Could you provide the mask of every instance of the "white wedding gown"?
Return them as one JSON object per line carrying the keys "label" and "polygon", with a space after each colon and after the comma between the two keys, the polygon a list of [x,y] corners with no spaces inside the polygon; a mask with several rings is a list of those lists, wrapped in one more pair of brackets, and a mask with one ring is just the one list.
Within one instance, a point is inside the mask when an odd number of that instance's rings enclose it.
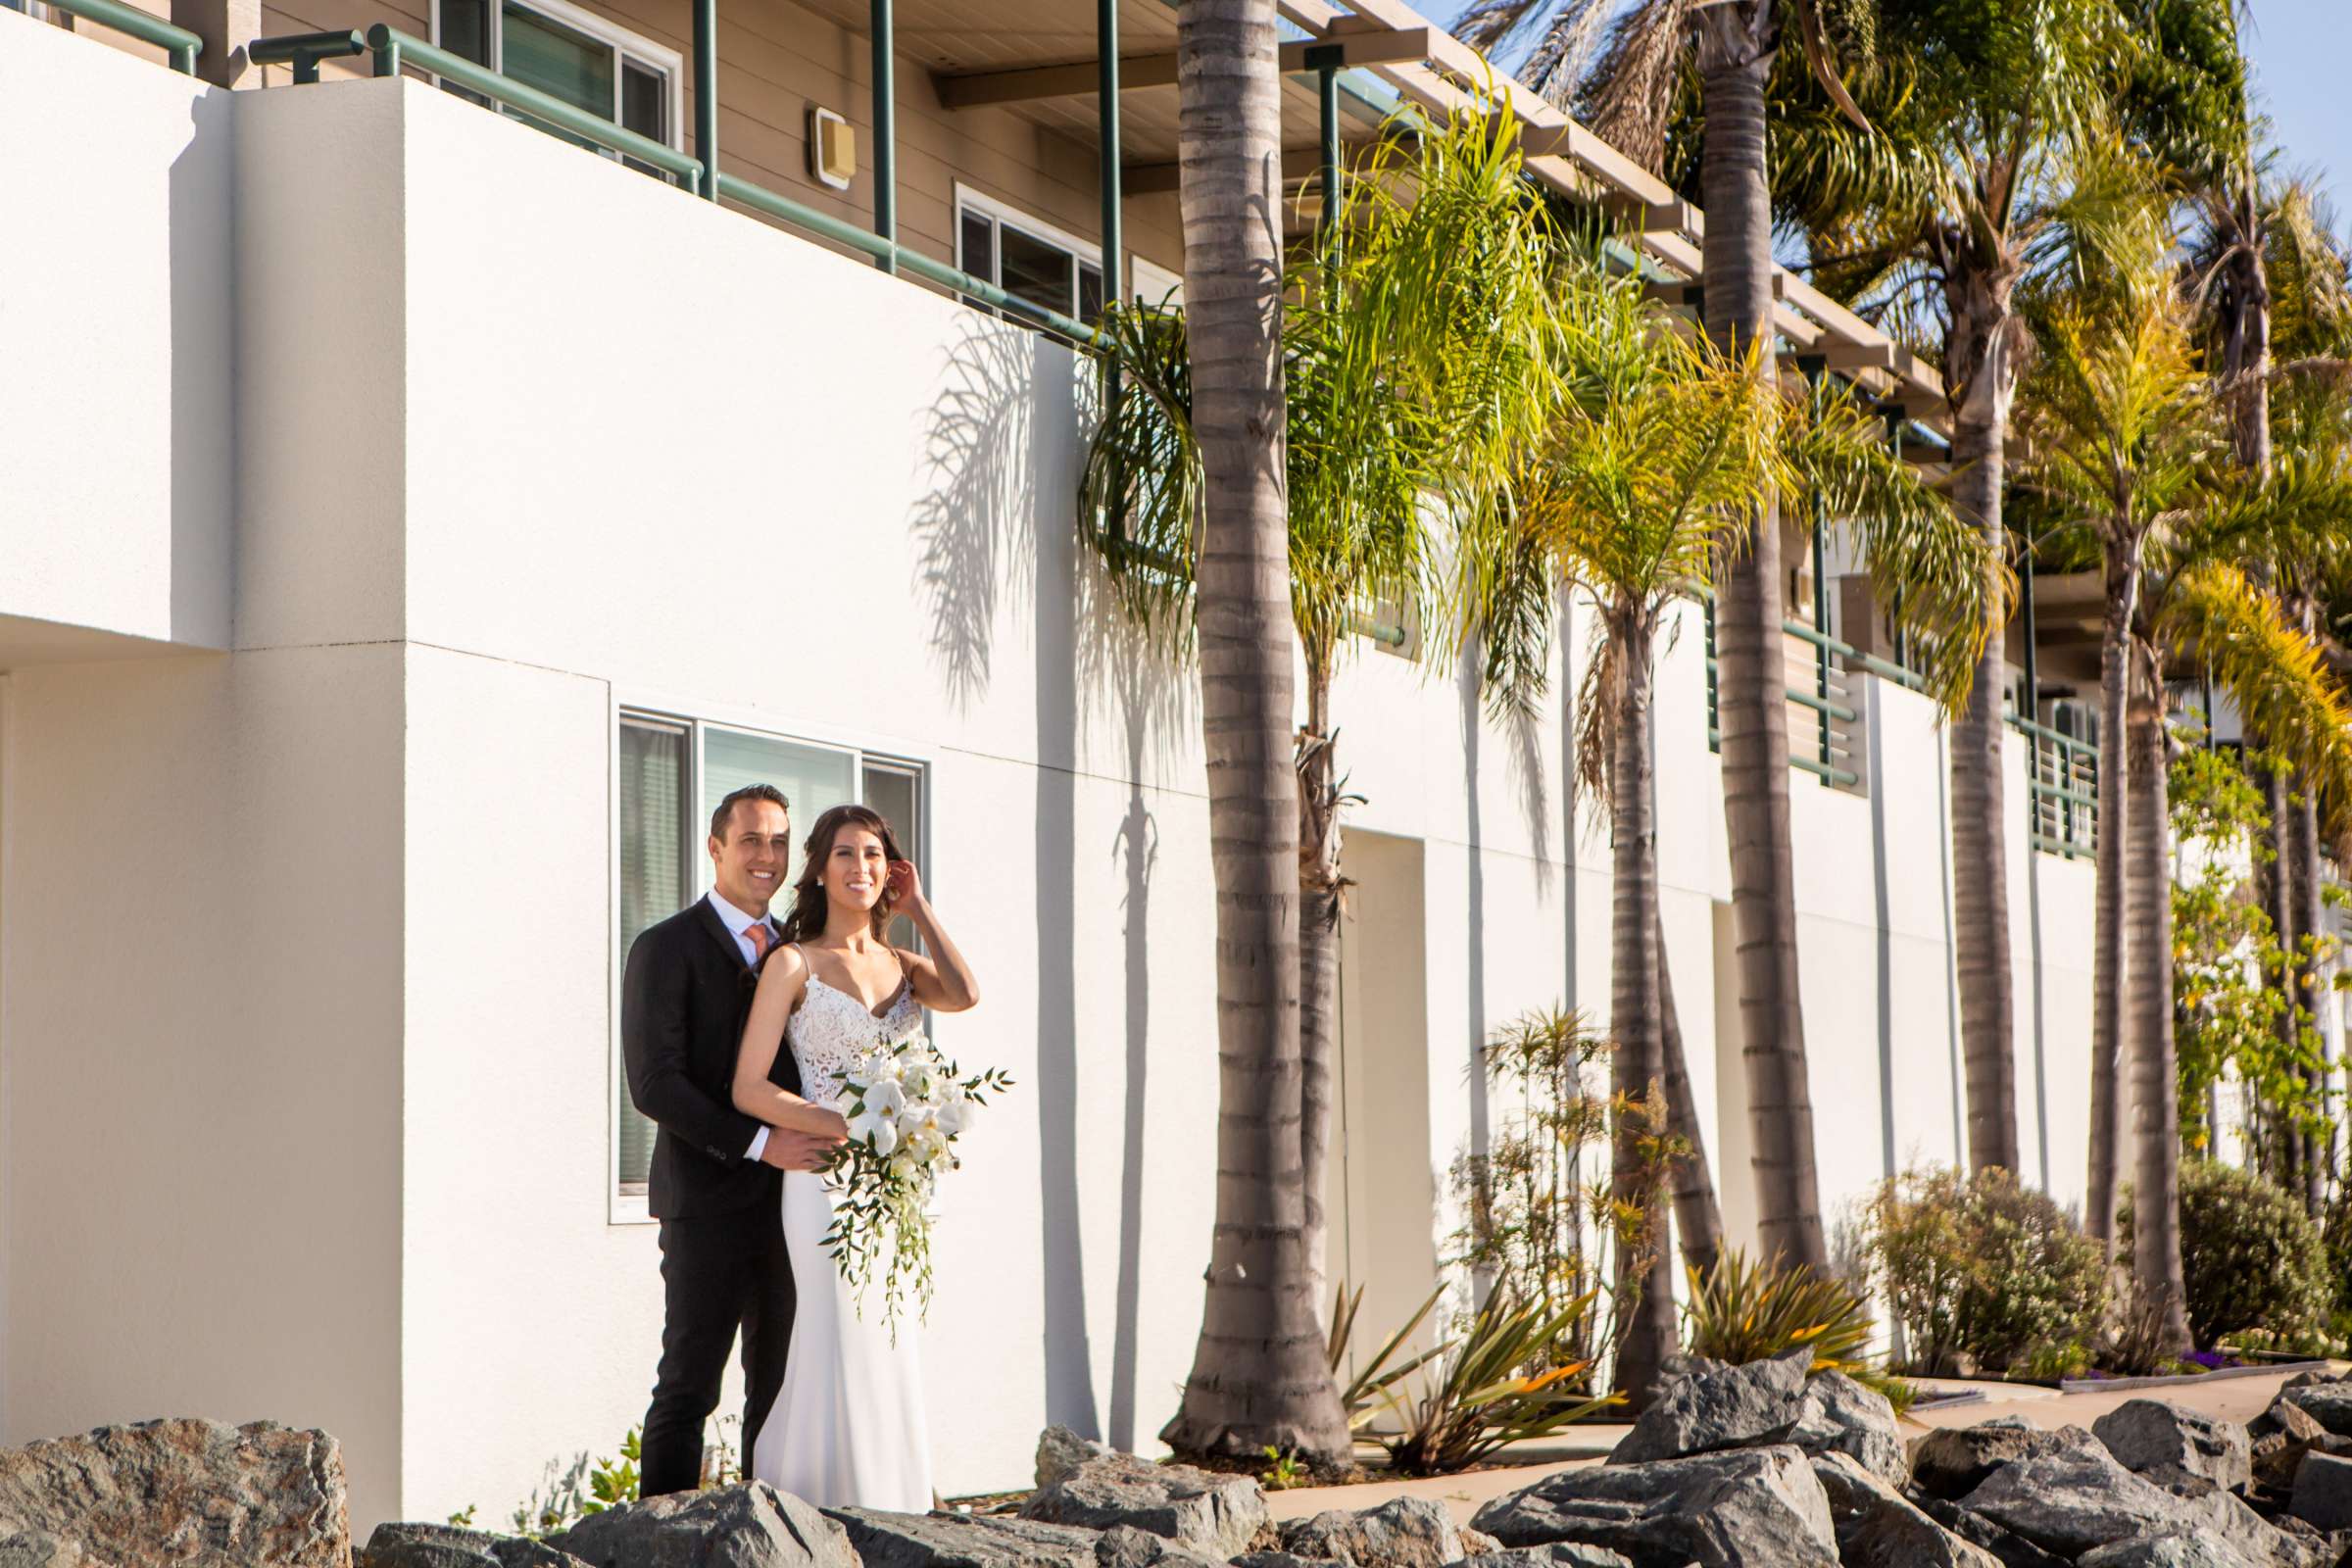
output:
{"label": "white wedding gown", "polygon": [[[919,1324],[903,1314],[895,1346],[877,1289],[860,1318],[858,1301],[820,1243],[832,1220],[832,1198],[819,1175],[788,1170],[782,1180],[781,1217],[798,1298],[784,1384],[755,1441],[752,1475],[821,1507],[852,1506],[919,1513],[933,1506],[933,1485],[923,1387],[916,1347]],[[787,1042],[796,1056],[806,1100],[828,1104],[841,1091],[843,1077],[857,1057],[880,1041],[899,1042],[920,1029],[921,1008],[904,984],[881,1015],[810,973],[804,1002],[787,1022]]]}

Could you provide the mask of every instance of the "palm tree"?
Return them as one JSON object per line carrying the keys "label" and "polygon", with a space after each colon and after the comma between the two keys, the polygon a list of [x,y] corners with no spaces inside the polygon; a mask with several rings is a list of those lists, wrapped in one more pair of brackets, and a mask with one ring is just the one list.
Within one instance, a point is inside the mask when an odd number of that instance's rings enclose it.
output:
{"label": "palm tree", "polygon": [[[1373,612],[1411,624],[1438,618],[1431,588],[1432,529],[1490,506],[1515,432],[1536,423],[1548,402],[1550,320],[1547,265],[1554,249],[1544,209],[1522,179],[1514,131],[1490,116],[1462,114],[1443,133],[1382,144],[1330,221],[1348,240],[1299,257],[1289,272],[1283,326],[1288,599],[1307,676],[1306,721],[1297,734],[1290,801],[1298,832],[1300,1084],[1296,1171],[1303,1201],[1301,1243],[1311,1299],[1323,1298],[1323,1207],[1338,1034],[1338,938],[1345,885],[1339,816],[1345,798],[1330,699],[1337,670]],[[1084,531],[1129,610],[1178,642],[1206,634],[1205,565],[1199,555],[1207,450],[1198,425],[1195,312],[1168,306],[1112,309],[1104,324],[1127,390],[1095,433],[1084,482],[1084,514],[1103,521]]]}
{"label": "palm tree", "polygon": [[[2072,270],[2045,280],[2029,301],[2040,349],[2025,402],[2034,455],[2023,475],[2058,512],[2097,537],[2108,585],[2102,655],[2099,906],[2123,910],[2122,946],[2106,961],[2124,979],[2119,1036],[2129,1042],[2137,1115],[2132,1274],[2167,1302],[2169,1334],[2186,1348],[2177,1200],[2179,1138],[2172,985],[2171,874],[2165,666],[2176,651],[2203,660],[2242,712],[2334,793],[2352,786],[2352,741],[2344,734],[2345,708],[2320,667],[2318,650],[2250,580],[2241,563],[2279,560],[2320,547],[2346,499],[2340,478],[2299,462],[2265,484],[2248,484],[2230,459],[2225,388],[2199,373],[2191,349],[2192,312],[2171,265],[2172,232],[2162,191],[2152,181],[2108,223],[2077,230]],[[2112,1194],[2117,1172],[2093,1170]],[[2121,800],[2121,829],[2108,804]]]}
{"label": "palm tree", "polygon": [[[1735,363],[1674,332],[1629,280],[1609,280],[1595,268],[1570,271],[1562,280],[1569,394],[1555,427],[1530,457],[1516,488],[1517,526],[1597,610],[1600,645],[1588,672],[1578,768],[1592,798],[1609,812],[1613,849],[1611,1032],[1617,1118],[1611,1199],[1620,1206],[1650,1206],[1648,1234],[1663,1234],[1665,1199],[1652,1182],[1654,1132],[1629,1106],[1656,1095],[1676,1070],[1663,1052],[1670,1004],[1663,978],[1650,754],[1650,710],[1656,633],[1674,596],[1714,581],[1767,493],[1804,497],[1818,526],[1852,516],[1889,587],[1908,578],[1907,615],[1957,647],[1943,671],[1961,680],[1991,620],[1981,592],[1999,572],[1987,569],[1981,541],[1888,453],[1877,417],[1835,387],[1786,396],[1769,382],[1760,350]],[[1661,1247],[1617,1257],[1621,1326],[1616,1384],[1638,1408],[1651,1397],[1676,1339],[1669,1252]],[[1700,1247],[1719,1244],[1719,1221]]]}
{"label": "palm tree", "polygon": [[[2082,197],[2057,177],[2054,166],[2082,137],[2114,78],[2112,64],[2121,36],[2111,0],[1882,0],[1874,55],[1856,85],[1879,135],[1855,136],[1826,105],[1788,117],[1785,136],[1783,198],[1812,231],[1818,279],[1831,291],[1860,297],[1900,335],[1935,344],[1953,419],[1953,500],[1998,553],[2008,548],[2001,513],[2009,422],[2027,341],[2015,292],[2045,255],[2062,204]],[[2004,736],[2001,644],[1992,641],[1981,655],[1968,710],[1952,726],[1954,892],[1971,1168],[2019,1168],[2001,753]],[[2111,1076],[2094,1070],[2093,1158],[2112,1139]],[[2112,1007],[2100,1005],[2092,1054],[2112,1058]],[[2100,932],[2120,930],[2120,910],[2100,907]],[[2093,1188],[2093,1228],[2112,1201]],[[2114,977],[2102,973],[2093,988],[2108,997]]]}
{"label": "palm tree", "polygon": [[1293,718],[1292,633],[1288,615],[1282,316],[1281,133],[1277,14],[1273,0],[1184,0],[1179,9],[1181,189],[1194,434],[1200,450],[1199,643],[1216,920],[1219,1073],[1216,1208],[1201,1333],[1179,1409],[1160,1436],[1178,1451],[1244,1457],[1273,1446],[1324,1462],[1346,1459],[1348,1427],[1328,1365],[1306,1257],[1299,1138],[1298,835],[1290,737]]}
{"label": "palm tree", "polygon": [[[1702,321],[1707,338],[1728,358],[1774,354],[1773,233],[1764,88],[1776,52],[1794,42],[1827,93],[1860,122],[1837,72],[1831,40],[1864,38],[1875,0],[1477,0],[1462,20],[1465,39],[1485,48],[1537,15],[1546,17],[1544,38],[1530,62],[1531,88],[1578,108],[1604,138],[1653,171],[1662,171],[1685,67],[1695,68],[1703,124],[1697,184],[1704,210]],[[1766,495],[1720,578],[1715,607],[1720,742],[1760,1245],[1796,1264],[1826,1269],[1796,948],[1779,520],[1775,498]],[[1589,76],[1581,73],[1583,47],[1605,30],[1609,40]]]}

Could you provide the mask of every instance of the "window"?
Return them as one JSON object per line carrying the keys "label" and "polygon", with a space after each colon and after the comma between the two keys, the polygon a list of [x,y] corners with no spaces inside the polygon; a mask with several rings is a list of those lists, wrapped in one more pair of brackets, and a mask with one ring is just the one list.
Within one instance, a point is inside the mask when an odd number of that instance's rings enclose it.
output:
{"label": "window", "polygon": [[958,266],[965,271],[1036,306],[1091,323],[1100,317],[1104,296],[1100,250],[1012,210],[959,188],[957,192]]}
{"label": "window", "polygon": [[[796,836],[804,835],[823,810],[854,800],[871,806],[889,820],[904,852],[928,876],[923,816],[924,770],[918,763],[730,726],[661,714],[626,711],[619,718],[616,746],[616,919],[615,985],[629,947],[643,930],[707,894],[712,881],[706,845],[710,814],[726,794],[751,782],[771,782],[786,794]],[[615,1006],[613,1050],[615,1219],[642,1219],[654,1125],[634,1108],[620,1065]],[[912,925],[901,918],[889,933],[894,944],[912,945]],[[786,876],[797,877],[802,867],[798,846]]]}
{"label": "window", "polygon": [[[673,149],[682,146],[676,101],[681,72],[679,56],[591,14],[555,0],[435,0],[432,19],[434,41],[451,52]],[[585,147],[594,144],[526,116],[517,116],[550,134]],[[643,172],[666,177],[635,161],[623,160]],[[451,86],[452,91],[479,102],[476,96]]]}

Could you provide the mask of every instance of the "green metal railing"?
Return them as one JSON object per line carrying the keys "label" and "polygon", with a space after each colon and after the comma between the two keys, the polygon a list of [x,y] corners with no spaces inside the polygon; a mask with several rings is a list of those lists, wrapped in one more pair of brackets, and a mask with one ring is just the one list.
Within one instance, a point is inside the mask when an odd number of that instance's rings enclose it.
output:
{"label": "green metal railing", "polygon": [[2096,743],[2063,733],[2012,712],[2009,722],[2028,739],[2030,832],[2034,849],[2071,858],[2095,857],[2098,814],[2098,759]]}
{"label": "green metal railing", "polygon": [[[1863,657],[1816,624],[1792,618],[1784,618],[1784,635],[1811,647],[1815,675],[1811,687],[1784,686],[1785,700],[1811,714],[1815,740],[1809,756],[1791,745],[1789,760],[1790,767],[1812,774],[1826,786],[1852,790],[1861,784],[1858,770],[1838,764],[1838,758],[1852,759],[1859,710],[1842,699],[1845,667]],[[1704,616],[1707,694],[1708,743],[1711,751],[1720,751],[1721,739],[1717,643],[1712,594],[1700,593]]]}
{"label": "green metal railing", "polygon": [[[2097,819],[2097,745],[2056,730],[2011,710],[2005,715],[2010,726],[2026,738],[2028,747],[2029,837],[2033,849],[2072,859],[2095,855]],[[1859,651],[1811,622],[1785,618],[1784,634],[1814,649],[1815,688],[1785,687],[1787,702],[1811,713],[1816,745],[1810,758],[1791,748],[1790,767],[1816,775],[1826,785],[1852,788],[1859,783],[1855,771],[1836,765],[1839,751],[1850,757],[1860,716],[1853,703],[1839,700],[1838,676],[1859,670],[1925,695],[1927,685],[1917,671]],[[1710,750],[1720,751],[1720,710],[1717,678],[1717,646],[1712,596],[1702,592],[1707,684],[1707,733]]]}
{"label": "green metal railing", "polygon": [[[247,53],[258,63],[290,63],[298,82],[316,82],[320,59],[368,53],[377,78],[399,75],[405,67],[428,73],[457,87],[627,160],[676,178],[686,188],[728,200],[871,257],[891,271],[912,274],[1055,333],[1086,350],[1100,346],[1095,327],[1009,293],[995,284],[912,251],[886,237],[721,171],[713,180],[705,162],[389,25],[378,24],[364,32],[308,33],[256,40]],[[710,43],[707,29],[697,43]]]}
{"label": "green metal railing", "polygon": [[[65,12],[113,29],[165,51],[171,69],[185,74],[194,74],[204,41],[195,33],[120,0],[46,0],[51,9]],[[24,11],[23,0],[0,0],[8,9]]]}

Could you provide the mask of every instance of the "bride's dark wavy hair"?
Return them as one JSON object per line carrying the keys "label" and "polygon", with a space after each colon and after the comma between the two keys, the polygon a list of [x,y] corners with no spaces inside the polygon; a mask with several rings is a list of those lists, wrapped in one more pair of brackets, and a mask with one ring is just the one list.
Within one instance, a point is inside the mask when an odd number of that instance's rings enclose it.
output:
{"label": "bride's dark wavy hair", "polygon": [[[871,831],[881,839],[886,857],[893,861],[906,858],[886,817],[863,805],[848,804],[831,808],[818,816],[804,845],[804,865],[794,887],[793,905],[782,924],[782,943],[800,942],[821,935],[826,925],[829,902],[819,880],[838,834],[844,827],[858,827]],[[886,886],[884,896],[872,909],[872,933],[878,939],[882,938],[895,909]]]}

